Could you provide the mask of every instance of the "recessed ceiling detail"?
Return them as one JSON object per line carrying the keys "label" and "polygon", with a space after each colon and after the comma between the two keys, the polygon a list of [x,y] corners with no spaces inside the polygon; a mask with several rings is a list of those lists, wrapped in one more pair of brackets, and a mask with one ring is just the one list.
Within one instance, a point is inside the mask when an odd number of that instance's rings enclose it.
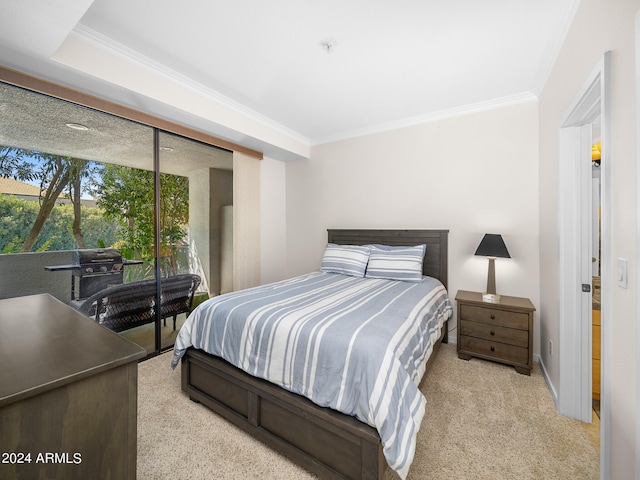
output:
{"label": "recessed ceiling detail", "polygon": [[[6,24],[38,24],[37,40],[30,29],[0,30],[0,63],[126,105],[180,121],[233,141],[266,142],[295,154],[304,150],[297,143],[311,145],[428,117],[502,99],[537,95],[544,84],[578,6],[580,0],[538,0],[534,2],[507,0],[412,1],[390,2],[386,0],[328,0],[301,4],[298,0],[225,2],[158,3],[152,0],[98,0],[78,2],[66,0],[31,8],[19,0],[8,0]],[[61,35],[59,23],[49,21],[49,17],[79,18],[78,7],[86,10],[74,25],[65,24],[66,38]],[[109,75],[95,66],[107,59],[105,42],[114,45],[108,52],[116,67]],[[140,59],[132,73],[113,59]],[[41,43],[50,34],[56,37],[57,50],[53,53]],[[102,41],[100,46],[85,35],[79,42],[78,32],[94,32]],[[215,106],[210,92],[216,92]]]}

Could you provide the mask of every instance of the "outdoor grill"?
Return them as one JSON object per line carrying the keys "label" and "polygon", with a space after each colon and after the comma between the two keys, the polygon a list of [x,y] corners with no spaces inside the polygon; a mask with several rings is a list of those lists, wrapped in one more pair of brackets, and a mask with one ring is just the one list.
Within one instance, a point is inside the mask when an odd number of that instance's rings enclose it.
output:
{"label": "outdoor grill", "polygon": [[123,268],[127,265],[143,264],[141,260],[131,260],[123,259],[118,249],[107,249],[82,249],[74,250],[72,255],[73,263],[66,265],[45,266],[46,270],[53,271],[71,270],[71,302],[81,301],[108,287],[123,284]]}
{"label": "outdoor grill", "polygon": [[119,285],[123,283],[123,260],[119,250],[115,249],[82,249],[73,251],[72,286],[72,300],[82,300],[110,286]]}

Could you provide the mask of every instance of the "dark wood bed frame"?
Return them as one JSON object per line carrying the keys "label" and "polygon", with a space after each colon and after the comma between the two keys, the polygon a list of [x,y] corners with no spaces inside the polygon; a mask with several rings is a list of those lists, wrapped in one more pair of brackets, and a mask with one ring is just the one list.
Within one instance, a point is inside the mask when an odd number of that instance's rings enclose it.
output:
{"label": "dark wood bed frame", "polygon": [[[333,479],[381,480],[387,467],[377,430],[352,417],[328,408],[319,407],[306,398],[285,390],[271,383],[247,374],[218,357],[190,347],[182,358],[181,373],[182,388],[192,400],[200,402],[255,437],[321,478]],[[371,244],[402,245],[427,244],[423,273],[437,278],[447,287],[448,230],[328,230],[328,242],[354,245]],[[442,343],[448,342],[447,327],[445,323],[440,336]],[[438,341],[427,365],[428,369],[440,345]]]}

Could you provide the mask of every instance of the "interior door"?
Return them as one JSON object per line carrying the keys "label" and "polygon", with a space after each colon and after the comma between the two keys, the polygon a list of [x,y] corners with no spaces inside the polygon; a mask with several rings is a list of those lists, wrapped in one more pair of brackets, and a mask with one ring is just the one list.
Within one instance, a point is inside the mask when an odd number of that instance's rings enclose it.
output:
{"label": "interior door", "polygon": [[[601,473],[604,479],[610,470],[610,424],[611,412],[610,366],[611,332],[608,326],[611,316],[611,174],[611,159],[608,153],[609,125],[609,73],[610,53],[606,52],[597,64],[569,109],[559,130],[560,151],[559,156],[559,287],[559,380],[557,409],[560,413],[585,422],[592,422],[592,401],[591,363],[592,347],[591,310],[589,304],[591,292],[582,293],[580,285],[591,282],[591,248],[586,248],[583,239],[591,237],[584,220],[591,209],[584,206],[592,199],[581,191],[582,185],[589,180],[586,170],[590,170],[591,125],[600,118],[601,159],[601,235],[600,239],[601,253],[601,422],[600,448]],[[586,269],[582,262],[589,264]]]}
{"label": "interior door", "polygon": [[563,414],[587,422],[591,422],[591,318],[592,264],[591,213],[591,123],[574,126],[567,126],[560,130],[561,148],[560,178],[561,182],[560,237],[560,352],[561,356],[560,381],[561,389],[558,399],[558,410]]}

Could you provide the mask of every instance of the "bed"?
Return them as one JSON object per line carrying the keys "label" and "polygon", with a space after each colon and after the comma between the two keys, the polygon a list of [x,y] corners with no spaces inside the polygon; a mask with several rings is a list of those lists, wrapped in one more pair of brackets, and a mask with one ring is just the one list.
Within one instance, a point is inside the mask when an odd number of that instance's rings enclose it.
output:
{"label": "bed", "polygon": [[[328,230],[329,245],[368,245],[401,246],[426,245],[421,274],[429,277],[411,282],[356,278],[338,273],[318,271],[289,280],[212,299],[199,306],[188,319],[178,336],[173,364],[181,363],[182,388],[192,400],[200,402],[270,446],[322,478],[351,479],[382,479],[389,463],[402,479],[406,474],[413,456],[414,440],[424,413],[424,400],[421,394],[414,398],[413,393],[434,357],[441,342],[447,342],[447,322],[451,312],[447,299],[440,298],[447,284],[447,230]],[[426,317],[426,305],[437,309],[438,322],[399,321],[416,329],[417,334],[391,333],[409,350],[420,351],[419,359],[396,359],[394,355],[371,354],[380,351],[374,343],[367,343],[369,350],[362,351],[356,344],[363,336],[359,329],[384,328],[386,324],[367,319],[367,327],[358,327],[357,333],[342,345],[340,338],[320,341],[325,332],[338,328],[348,329],[354,315],[351,305],[362,304],[377,313],[367,314],[376,319],[385,308],[375,304],[382,290],[390,292],[393,299],[414,295],[424,305],[410,309],[417,318]],[[293,323],[294,329],[283,337],[271,330],[259,330],[260,336],[244,336],[231,350],[219,339],[234,334],[234,324],[222,324],[219,315],[222,310],[225,318],[271,295],[279,301],[246,312],[242,329],[254,331],[270,323],[283,304],[295,306],[297,320],[308,302],[310,311],[304,313],[303,318],[317,317],[327,324],[310,324],[313,328]],[[285,352],[283,359],[307,356],[304,365],[313,365],[303,373],[294,375],[287,369],[289,364],[272,352]],[[343,298],[337,313],[330,307],[320,313],[326,302],[324,297],[318,297],[319,291],[336,292]],[[331,356],[341,357],[342,349],[349,352],[344,361],[312,362],[323,348],[330,348]],[[369,390],[364,402],[351,386],[354,382]],[[420,293],[429,281],[437,285],[438,295]],[[378,370],[389,356],[394,375]],[[253,358],[262,350],[270,351],[269,361]],[[284,291],[293,291],[291,299],[281,300]],[[277,319],[283,323],[292,314],[288,312]],[[421,346],[405,345],[415,337]],[[340,382],[326,380],[333,375],[343,378]],[[236,350],[252,352],[242,358]],[[399,369],[396,363],[416,365]],[[294,334],[304,341],[290,342]],[[399,403],[385,403],[388,396]],[[389,304],[396,313],[399,304]],[[336,374],[334,367],[339,364],[342,370]],[[291,381],[295,375],[304,381]],[[387,380],[400,383],[387,385]],[[368,370],[373,370],[371,381]]]}

